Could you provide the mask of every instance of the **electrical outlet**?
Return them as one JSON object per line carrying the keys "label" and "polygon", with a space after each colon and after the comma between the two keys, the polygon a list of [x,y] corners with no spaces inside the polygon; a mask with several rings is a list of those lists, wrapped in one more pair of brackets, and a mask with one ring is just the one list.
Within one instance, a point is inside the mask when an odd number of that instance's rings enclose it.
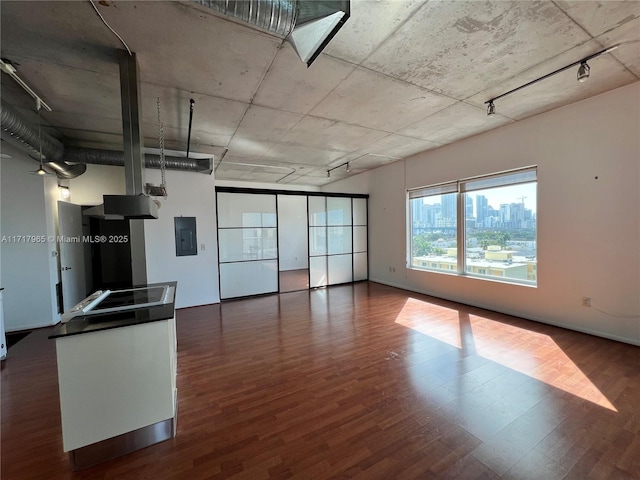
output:
{"label": "electrical outlet", "polygon": [[582,306],[585,307],[591,307],[591,297],[582,297]]}

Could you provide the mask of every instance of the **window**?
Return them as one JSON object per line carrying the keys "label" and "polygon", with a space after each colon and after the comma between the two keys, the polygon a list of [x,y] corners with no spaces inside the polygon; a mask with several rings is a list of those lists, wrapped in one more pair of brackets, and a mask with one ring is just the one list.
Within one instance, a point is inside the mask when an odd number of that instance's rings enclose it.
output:
{"label": "window", "polygon": [[537,281],[537,231],[536,226],[537,182],[536,167],[420,188],[408,192],[410,226],[409,267],[413,268],[487,278],[498,278],[503,281],[535,285]]}

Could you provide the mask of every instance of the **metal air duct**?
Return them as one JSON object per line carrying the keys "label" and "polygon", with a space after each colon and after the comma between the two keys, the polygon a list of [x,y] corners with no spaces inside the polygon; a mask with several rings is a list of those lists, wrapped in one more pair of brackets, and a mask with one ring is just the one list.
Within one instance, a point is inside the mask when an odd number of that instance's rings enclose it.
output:
{"label": "metal air duct", "polygon": [[350,16],[350,0],[192,0],[196,3],[213,10],[221,14],[235,19],[262,31],[275,35],[290,42],[303,62],[309,67]]}
{"label": "metal air duct", "polygon": [[86,165],[70,165],[62,161],[64,153],[64,146],[60,141],[43,132],[38,132],[38,128],[34,126],[20,115],[12,106],[3,100],[1,104],[1,120],[2,130],[1,135],[2,139],[25,151],[33,158],[39,162],[41,148],[44,164],[56,172],[57,178],[68,179],[75,178],[86,171]]}
{"label": "metal air duct", "polygon": [[[84,148],[66,147],[64,155],[65,161],[78,163],[102,165],[123,166],[125,165],[124,153],[120,151]],[[170,156],[165,156],[165,168],[172,170],[187,171],[207,174],[211,174],[213,170],[213,158],[198,159]],[[145,167],[159,169],[161,165],[160,155],[148,154],[144,154]]]}

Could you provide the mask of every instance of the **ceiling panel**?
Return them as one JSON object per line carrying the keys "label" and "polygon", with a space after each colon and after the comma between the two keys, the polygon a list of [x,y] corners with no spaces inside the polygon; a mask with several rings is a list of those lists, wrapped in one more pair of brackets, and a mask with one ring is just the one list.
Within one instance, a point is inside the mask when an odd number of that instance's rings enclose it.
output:
{"label": "ceiling panel", "polygon": [[355,66],[341,60],[321,54],[309,68],[303,63],[289,44],[285,43],[272,64],[253,100],[256,104],[296,113],[307,113],[327,95],[345,78],[352,72]]}
{"label": "ceiling panel", "polygon": [[277,144],[266,153],[264,157],[273,161],[278,161],[281,165],[288,164],[298,164],[320,166],[326,165],[339,158],[343,157],[347,152],[336,151],[297,145]]}
{"label": "ceiling panel", "polygon": [[235,155],[239,155],[260,157],[264,154],[276,143],[295,125],[304,117],[302,115],[293,113],[276,110],[255,105],[251,105],[244,116],[232,140],[229,145],[230,154]]}
{"label": "ceiling panel", "polygon": [[586,1],[582,0],[574,1],[556,0],[556,4],[591,35],[595,37],[610,30],[614,29],[636,18],[640,17],[640,2],[636,0],[619,1],[611,0],[598,1],[594,0]]}
{"label": "ceiling panel", "polygon": [[[198,141],[208,135],[203,134],[208,131],[211,135],[220,137],[218,145],[226,146],[238,127],[249,105],[242,102],[194,93],[175,88],[142,83],[141,88],[141,106],[145,127],[155,126],[157,137],[158,99],[160,99],[160,115],[167,134],[171,135],[171,131],[181,130],[186,142],[189,124],[190,104],[190,99],[194,100],[194,107],[192,127],[192,141]],[[174,133],[172,138],[179,138],[178,134]]]}
{"label": "ceiling panel", "polygon": [[376,130],[317,117],[306,116],[287,133],[282,139],[283,143],[342,151],[347,152],[360,149],[388,135],[387,132]]}
{"label": "ceiling panel", "polygon": [[427,3],[413,17],[363,64],[368,67],[459,99],[463,99],[485,89],[488,84],[504,81],[533,65],[539,63],[589,39],[588,35],[551,2],[463,2],[441,1]]}
{"label": "ceiling panel", "polygon": [[359,64],[370,54],[390,35],[415,13],[423,4],[423,0],[380,1],[382,0],[351,0],[351,16],[327,47],[325,53],[354,63]]}
{"label": "ceiling panel", "polygon": [[420,87],[359,67],[310,113],[316,116],[340,120],[349,123],[390,132],[395,131],[407,125],[436,112],[455,102],[454,99],[437,94]]}
{"label": "ceiling panel", "polygon": [[610,46],[616,44],[621,44],[619,48],[610,53],[612,56],[625,65],[626,68],[636,76],[636,78],[640,78],[640,18],[636,18],[635,20],[628,22],[621,26],[597,38],[603,45]]}
{"label": "ceiling panel", "polygon": [[360,152],[394,158],[396,160],[412,155],[416,153],[439,147],[439,143],[397,134],[391,134],[360,150]]}

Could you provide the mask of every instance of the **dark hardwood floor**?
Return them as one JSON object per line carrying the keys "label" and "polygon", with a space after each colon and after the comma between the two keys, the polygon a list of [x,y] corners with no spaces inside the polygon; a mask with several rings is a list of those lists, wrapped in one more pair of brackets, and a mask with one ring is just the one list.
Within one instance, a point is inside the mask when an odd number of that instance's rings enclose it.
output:
{"label": "dark hardwood floor", "polygon": [[279,278],[280,292],[282,293],[309,289],[309,269],[298,269],[294,270],[279,271]]}
{"label": "dark hardwood floor", "polygon": [[13,347],[2,371],[2,480],[48,479],[319,479],[342,478],[375,479],[640,479],[640,348],[366,282],[319,290],[288,293],[178,311],[178,430],[176,438],[75,474],[62,450],[54,341],[47,340],[48,329],[36,331]]}

